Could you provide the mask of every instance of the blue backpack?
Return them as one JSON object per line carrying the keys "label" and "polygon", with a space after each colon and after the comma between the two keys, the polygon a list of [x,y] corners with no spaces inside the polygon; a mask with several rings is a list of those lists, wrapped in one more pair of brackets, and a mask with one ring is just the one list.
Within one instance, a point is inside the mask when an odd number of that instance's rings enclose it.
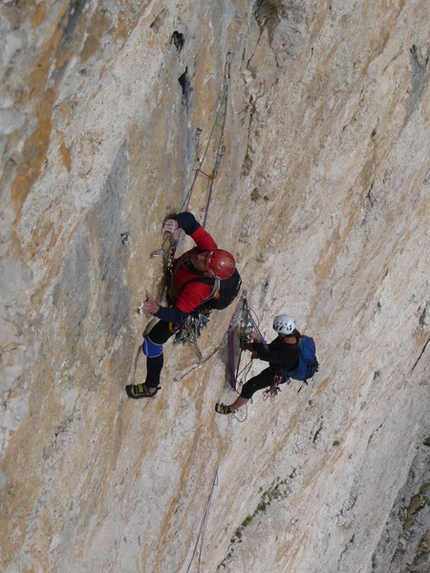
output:
{"label": "blue backpack", "polygon": [[299,358],[297,367],[294,369],[284,373],[289,377],[303,382],[307,385],[307,379],[311,378],[318,370],[319,364],[316,355],[316,347],[313,338],[303,335],[300,340],[299,345]]}

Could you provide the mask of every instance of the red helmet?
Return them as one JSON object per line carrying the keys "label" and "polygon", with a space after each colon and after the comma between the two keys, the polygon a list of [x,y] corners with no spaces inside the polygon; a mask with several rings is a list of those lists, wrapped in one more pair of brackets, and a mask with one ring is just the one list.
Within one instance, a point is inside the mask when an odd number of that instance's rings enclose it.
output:
{"label": "red helmet", "polygon": [[207,259],[207,271],[209,275],[218,280],[224,280],[232,276],[234,272],[236,267],[234,258],[230,252],[221,249],[217,249],[209,252]]}

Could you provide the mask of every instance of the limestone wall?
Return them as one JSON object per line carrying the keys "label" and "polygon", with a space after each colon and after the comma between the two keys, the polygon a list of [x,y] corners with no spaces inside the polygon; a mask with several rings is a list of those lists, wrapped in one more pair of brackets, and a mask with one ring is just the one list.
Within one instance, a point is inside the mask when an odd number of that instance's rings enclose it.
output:
{"label": "limestone wall", "polygon": [[[429,79],[430,19],[426,0],[310,0],[204,1],[139,0],[5,1],[0,6],[0,75],[1,222],[0,226],[1,568],[6,573],[29,572],[204,573],[389,573],[428,571],[430,510],[429,327],[430,100]],[[200,159],[204,173],[212,172],[224,114],[215,122],[223,92],[229,96],[221,159],[207,212],[206,228],[221,246],[234,252],[249,300],[269,341],[273,315],[286,310],[294,316],[301,331],[316,337],[320,370],[306,389],[293,382],[271,403],[256,393],[244,422],[214,413],[215,401],[233,402],[226,345],[202,366],[191,348],[166,344],[162,390],[154,401],[129,401],[123,386],[145,380],[145,363],[138,349],[149,318],[135,313],[147,290],[162,299],[165,259],[150,256],[163,245],[162,220],[182,207]],[[234,311],[214,313],[198,344],[205,358],[222,340]],[[209,178],[199,175],[188,206],[201,222],[206,212]],[[264,366],[255,362],[251,374]]]}

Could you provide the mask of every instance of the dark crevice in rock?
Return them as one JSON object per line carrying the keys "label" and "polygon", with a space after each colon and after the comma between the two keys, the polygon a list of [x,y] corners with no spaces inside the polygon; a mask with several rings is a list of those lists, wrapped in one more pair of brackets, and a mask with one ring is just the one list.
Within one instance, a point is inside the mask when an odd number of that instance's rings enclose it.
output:
{"label": "dark crevice in rock", "polygon": [[412,75],[411,86],[411,99],[407,116],[406,121],[408,121],[414,112],[422,98],[424,92],[428,82],[428,71],[429,55],[426,57],[423,56],[420,49],[416,45],[412,45],[410,50],[411,56]]}
{"label": "dark crevice in rock", "polygon": [[172,34],[171,39],[171,41],[175,46],[179,54],[182,50],[185,43],[185,38],[183,34],[177,31],[176,31]]}
{"label": "dark crevice in rock", "polygon": [[63,34],[60,47],[65,47],[63,46],[69,44],[72,42],[75,30],[78,25],[80,18],[83,13],[85,8],[88,3],[88,0],[72,0],[65,16],[67,22]]}
{"label": "dark crevice in rock", "polygon": [[419,362],[425,351],[427,347],[429,342],[430,342],[430,339],[428,339],[425,344],[421,352],[413,366],[412,370],[413,372]]}
{"label": "dark crevice in rock", "polygon": [[181,85],[182,91],[183,100],[188,110],[190,101],[191,92],[192,90],[191,83],[188,71],[188,67],[187,66],[185,70],[178,79],[179,84]]}

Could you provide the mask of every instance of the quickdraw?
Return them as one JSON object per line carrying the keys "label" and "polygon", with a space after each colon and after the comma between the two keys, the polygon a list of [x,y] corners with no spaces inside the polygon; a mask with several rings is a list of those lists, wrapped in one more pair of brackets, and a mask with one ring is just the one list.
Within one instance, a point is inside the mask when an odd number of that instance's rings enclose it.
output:
{"label": "quickdraw", "polygon": [[201,331],[206,329],[210,318],[211,310],[204,308],[200,310],[190,313],[180,327],[173,340],[173,344],[186,343],[196,344],[197,340],[201,335]]}
{"label": "quickdraw", "polygon": [[276,375],[273,380],[272,385],[263,392],[263,400],[266,400],[270,398],[272,400],[276,397],[281,390],[279,386],[282,381],[282,376]]}
{"label": "quickdraw", "polygon": [[[230,369],[230,379],[232,388],[237,391],[238,386],[243,385],[251,365],[251,359],[241,370],[240,368],[241,358],[244,347],[246,343],[251,341],[250,335],[257,327],[256,323],[253,317],[251,308],[249,306],[245,295],[238,318],[239,328],[239,342],[240,346],[239,355],[236,364],[235,353],[234,331],[232,330],[229,335],[228,342]],[[242,381],[238,381],[240,377]]]}

